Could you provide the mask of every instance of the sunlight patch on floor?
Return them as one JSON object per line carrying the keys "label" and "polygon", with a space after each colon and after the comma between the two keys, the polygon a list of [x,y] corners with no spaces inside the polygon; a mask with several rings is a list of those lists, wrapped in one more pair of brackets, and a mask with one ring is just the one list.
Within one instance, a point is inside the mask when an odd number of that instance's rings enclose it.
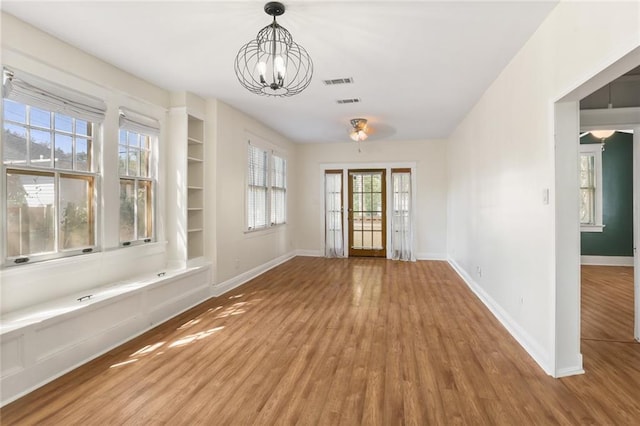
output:
{"label": "sunlight patch on floor", "polygon": [[208,337],[217,332],[225,328],[224,326],[220,326],[215,328],[189,335],[175,341],[169,345],[169,348],[184,346]]}

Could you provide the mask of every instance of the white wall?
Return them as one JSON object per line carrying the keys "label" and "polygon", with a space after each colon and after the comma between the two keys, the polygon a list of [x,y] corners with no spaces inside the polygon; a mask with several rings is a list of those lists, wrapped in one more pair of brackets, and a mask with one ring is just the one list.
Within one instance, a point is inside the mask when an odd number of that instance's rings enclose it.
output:
{"label": "white wall", "polygon": [[[573,323],[556,336],[556,285],[563,286],[564,282],[556,282],[556,239],[555,204],[554,102],[640,44],[640,15],[638,2],[561,2],[486,92],[453,133],[448,143],[448,246],[450,259],[525,348],[548,373],[556,375],[582,370],[579,346],[579,294],[572,290],[557,308],[561,319]],[[556,358],[556,341],[569,343]],[[544,202],[546,189],[551,190],[549,205]],[[576,237],[570,232],[565,238]]]}
{"label": "white wall", "polygon": [[[216,111],[215,145],[216,149],[215,203],[216,207],[215,214],[216,219],[215,232],[216,244],[214,264],[214,283],[219,284],[294,251],[294,240],[295,216],[292,206],[298,203],[295,178],[297,168],[294,144],[281,135],[256,120],[218,100],[215,108],[210,106],[209,111]],[[245,233],[245,205],[247,158],[247,135],[253,135],[271,145],[287,158],[287,191],[288,201],[287,224],[267,230]],[[211,233],[207,229],[207,239],[211,238]],[[210,141],[206,141],[210,148]]]}
{"label": "white wall", "polygon": [[323,188],[324,182],[323,165],[329,164],[333,165],[384,164],[407,162],[416,162],[416,199],[414,236],[415,242],[415,255],[419,258],[428,258],[445,259],[446,252],[446,142],[441,140],[396,142],[380,141],[366,141],[361,143],[361,153],[358,152],[358,144],[348,141],[345,134],[345,143],[321,144],[301,144],[297,146],[298,173],[296,177],[297,182],[304,183],[304,189],[300,188],[295,204],[295,213],[299,225],[296,229],[296,248],[301,251],[320,254],[324,253],[323,200]]}
{"label": "white wall", "polygon": [[[105,100],[108,110],[102,129],[103,151],[101,167],[106,170],[117,170],[117,156],[118,108],[122,106],[160,120],[164,135],[166,124],[166,108],[169,103],[169,93],[52,37],[3,12],[2,17],[2,64],[24,71]],[[158,242],[140,247],[118,248],[118,225],[119,185],[117,176],[110,174],[102,180],[102,194],[98,209],[101,222],[99,239],[102,243],[103,252],[35,264],[12,267],[0,271],[0,313],[9,312],[68,294],[164,268],[166,263],[166,248],[164,226],[165,200],[161,190],[157,195],[158,222],[157,227]],[[158,178],[159,188],[164,184],[164,155],[161,151],[159,168],[161,172]],[[113,206],[107,211],[104,206]]]}

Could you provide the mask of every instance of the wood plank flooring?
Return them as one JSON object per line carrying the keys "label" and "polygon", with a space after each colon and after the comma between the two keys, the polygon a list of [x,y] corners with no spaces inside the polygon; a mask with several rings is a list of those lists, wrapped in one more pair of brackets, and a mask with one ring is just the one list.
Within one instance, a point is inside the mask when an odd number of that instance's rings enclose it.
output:
{"label": "wood plank flooring", "polygon": [[586,375],[556,380],[546,375],[494,318],[445,262],[396,262],[379,259],[334,259],[297,257],[218,299],[213,299],[168,322],[3,408],[0,412],[2,425],[184,424],[233,425],[257,424],[346,425],[502,424],[507,425],[586,424],[636,424],[640,416],[640,344],[583,341]]}

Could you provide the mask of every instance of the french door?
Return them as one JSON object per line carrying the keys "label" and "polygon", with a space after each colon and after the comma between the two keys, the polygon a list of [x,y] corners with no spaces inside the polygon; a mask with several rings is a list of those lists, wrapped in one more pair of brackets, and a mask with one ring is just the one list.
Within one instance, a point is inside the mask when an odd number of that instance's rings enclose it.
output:
{"label": "french door", "polygon": [[366,170],[349,170],[348,191],[349,256],[378,257],[386,257],[386,198],[385,169],[368,169]]}

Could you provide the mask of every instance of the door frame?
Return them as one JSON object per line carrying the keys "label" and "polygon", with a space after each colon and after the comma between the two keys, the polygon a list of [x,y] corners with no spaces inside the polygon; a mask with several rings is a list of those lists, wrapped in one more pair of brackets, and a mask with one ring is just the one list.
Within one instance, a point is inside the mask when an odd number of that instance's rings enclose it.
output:
{"label": "door frame", "polygon": [[[632,197],[633,213],[633,259],[634,273],[633,277],[634,281],[634,336],[635,340],[640,342],[640,254],[638,250],[640,247],[640,184],[638,184],[640,177],[640,121],[636,123],[637,118],[629,118],[632,117],[640,117],[640,108],[629,108],[617,114],[615,110],[602,110],[602,114],[597,114],[597,111],[590,111],[586,127],[582,125],[583,117],[581,120],[581,131],[588,131],[596,128],[600,129],[621,130],[633,130],[633,180],[632,185],[633,193]],[[632,111],[634,114],[627,114]]]}
{"label": "door frame", "polygon": [[[417,171],[416,162],[346,162],[342,163],[324,163],[320,164],[319,177],[319,190],[321,206],[318,220],[320,233],[319,238],[321,247],[317,254],[323,256],[325,252],[325,237],[324,233],[325,225],[325,216],[324,175],[327,170],[343,169],[343,195],[348,192],[348,169],[386,169],[386,175],[390,176],[392,169],[396,169],[407,168],[411,170],[411,186],[412,190],[411,199],[412,206],[411,217],[411,226],[414,237],[412,240],[412,252],[416,254],[416,241],[419,239],[417,234],[416,219],[419,213],[419,206],[417,202]],[[343,209],[343,242],[345,249],[345,257],[349,251],[347,249],[350,244],[348,232],[348,226],[347,209]],[[393,196],[391,187],[391,179],[386,179],[386,197],[387,207],[393,204],[389,197]],[[391,233],[390,215],[387,215],[386,232],[386,240],[391,242]],[[391,259],[391,249],[387,243],[386,258]]]}
{"label": "door frame", "polygon": [[[350,175],[353,173],[376,173],[381,172],[382,176],[382,183],[381,187],[382,195],[381,199],[382,207],[382,231],[381,229],[382,246],[382,250],[368,249],[356,249],[352,248],[350,243],[346,248],[346,255],[349,257],[382,257],[387,258],[388,249],[387,244],[387,228],[389,224],[387,208],[388,202],[387,172],[386,168],[380,168],[376,169],[347,169],[348,187],[347,194],[347,208],[348,234],[351,239],[354,231],[352,218],[353,208],[353,180]],[[352,253],[359,250],[359,255]]]}
{"label": "door frame", "polygon": [[[550,255],[553,263],[551,299],[555,308],[551,313],[552,317],[551,331],[553,338],[553,377],[560,377],[584,373],[580,347],[580,323],[581,319],[580,298],[580,251],[578,183],[578,174],[577,170],[580,123],[579,101],[596,90],[628,71],[640,65],[640,46],[622,56],[587,80],[579,82],[557,98],[553,103],[549,119],[552,123],[548,130],[549,147],[554,159],[551,165],[554,174],[553,179],[552,205],[555,214],[553,222],[555,239]],[[639,307],[636,303],[636,327]],[[637,252],[633,264],[638,265]]]}

